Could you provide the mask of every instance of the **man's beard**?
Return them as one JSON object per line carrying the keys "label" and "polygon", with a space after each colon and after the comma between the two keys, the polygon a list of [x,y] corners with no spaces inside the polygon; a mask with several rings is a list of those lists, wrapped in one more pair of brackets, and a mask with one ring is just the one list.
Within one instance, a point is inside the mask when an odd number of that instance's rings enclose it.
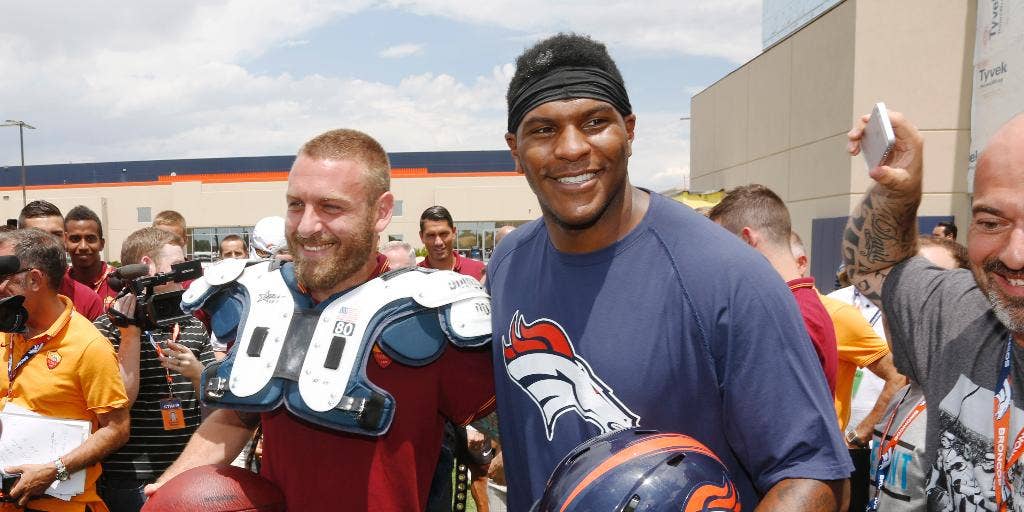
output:
{"label": "man's beard", "polygon": [[[366,264],[373,249],[374,236],[371,228],[373,219],[368,218],[364,223],[351,231],[351,235],[346,239],[336,239],[318,234],[312,237],[302,237],[293,232],[288,239],[298,281],[309,290],[330,290],[356,273]],[[304,261],[303,256],[302,245],[317,245],[334,242],[335,246],[326,250],[332,252],[328,257],[316,262]]]}
{"label": "man's beard", "polygon": [[1024,272],[1011,270],[1007,267],[996,257],[992,257],[985,260],[980,266],[972,264],[972,271],[979,287],[988,299],[992,305],[994,313],[999,321],[1009,330],[1014,333],[1024,334],[1024,298],[1006,296],[993,281],[992,275],[996,273],[1016,279],[1024,279]]}

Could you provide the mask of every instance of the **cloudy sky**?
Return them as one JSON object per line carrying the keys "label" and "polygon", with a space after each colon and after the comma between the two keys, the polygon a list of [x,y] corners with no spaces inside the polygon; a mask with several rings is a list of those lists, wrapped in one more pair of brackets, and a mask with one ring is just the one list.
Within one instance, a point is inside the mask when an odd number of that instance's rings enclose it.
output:
{"label": "cloudy sky", "polygon": [[[333,127],[355,127],[374,135],[390,151],[504,149],[505,92],[516,55],[537,39],[563,30],[584,33],[607,43],[625,78],[639,122],[631,169],[634,183],[660,190],[680,185],[689,168],[689,125],[678,118],[689,115],[689,97],[760,52],[761,0],[548,1],[461,0],[319,1],[222,0],[161,2],[143,1],[117,3],[36,1],[7,4],[0,29],[0,119],[21,119],[39,128],[26,133],[26,159],[28,164],[291,154],[310,136]],[[0,128],[0,166],[19,163],[17,128]]]}

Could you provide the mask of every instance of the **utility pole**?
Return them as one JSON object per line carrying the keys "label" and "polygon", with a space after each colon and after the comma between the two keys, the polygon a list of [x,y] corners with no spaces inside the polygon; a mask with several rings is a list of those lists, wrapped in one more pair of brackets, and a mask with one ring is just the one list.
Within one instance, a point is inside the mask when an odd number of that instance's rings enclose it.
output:
{"label": "utility pole", "polygon": [[24,154],[24,148],[23,131],[25,128],[32,129],[36,129],[35,127],[28,124],[23,121],[17,120],[7,120],[0,127],[7,126],[19,126],[19,135],[21,159],[21,182],[23,197],[23,207],[27,205],[26,180],[26,172]]}

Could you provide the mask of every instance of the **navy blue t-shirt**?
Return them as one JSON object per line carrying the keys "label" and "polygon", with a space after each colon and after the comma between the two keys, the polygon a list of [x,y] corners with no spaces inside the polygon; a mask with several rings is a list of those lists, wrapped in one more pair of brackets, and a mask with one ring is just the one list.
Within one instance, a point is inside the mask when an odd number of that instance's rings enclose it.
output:
{"label": "navy blue t-shirt", "polygon": [[533,221],[511,233],[499,246],[487,269],[493,312],[495,379],[510,510],[527,510],[538,499],[552,470],[570,450],[590,437],[616,429],[638,426],[688,434],[711,448],[729,468],[746,510],[753,510],[763,493],[785,478],[845,479],[853,470],[845,443],[841,439],[830,393],[791,292],[768,262],[734,236],[683,205],[652,193],[650,207],[640,224],[623,239],[606,248],[588,254],[566,254],[554,249],[542,220]]}

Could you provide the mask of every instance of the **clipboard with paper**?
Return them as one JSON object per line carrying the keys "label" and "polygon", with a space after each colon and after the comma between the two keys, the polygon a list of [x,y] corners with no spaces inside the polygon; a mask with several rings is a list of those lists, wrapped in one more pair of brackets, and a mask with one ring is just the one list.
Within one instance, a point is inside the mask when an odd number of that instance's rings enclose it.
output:
{"label": "clipboard with paper", "polygon": [[[23,464],[37,464],[48,463],[80,446],[90,436],[92,427],[90,421],[61,419],[43,416],[13,404],[8,403],[0,413],[3,429],[0,438],[0,468]],[[86,471],[83,469],[71,474],[67,481],[55,481],[44,494],[67,501],[84,491]]]}

